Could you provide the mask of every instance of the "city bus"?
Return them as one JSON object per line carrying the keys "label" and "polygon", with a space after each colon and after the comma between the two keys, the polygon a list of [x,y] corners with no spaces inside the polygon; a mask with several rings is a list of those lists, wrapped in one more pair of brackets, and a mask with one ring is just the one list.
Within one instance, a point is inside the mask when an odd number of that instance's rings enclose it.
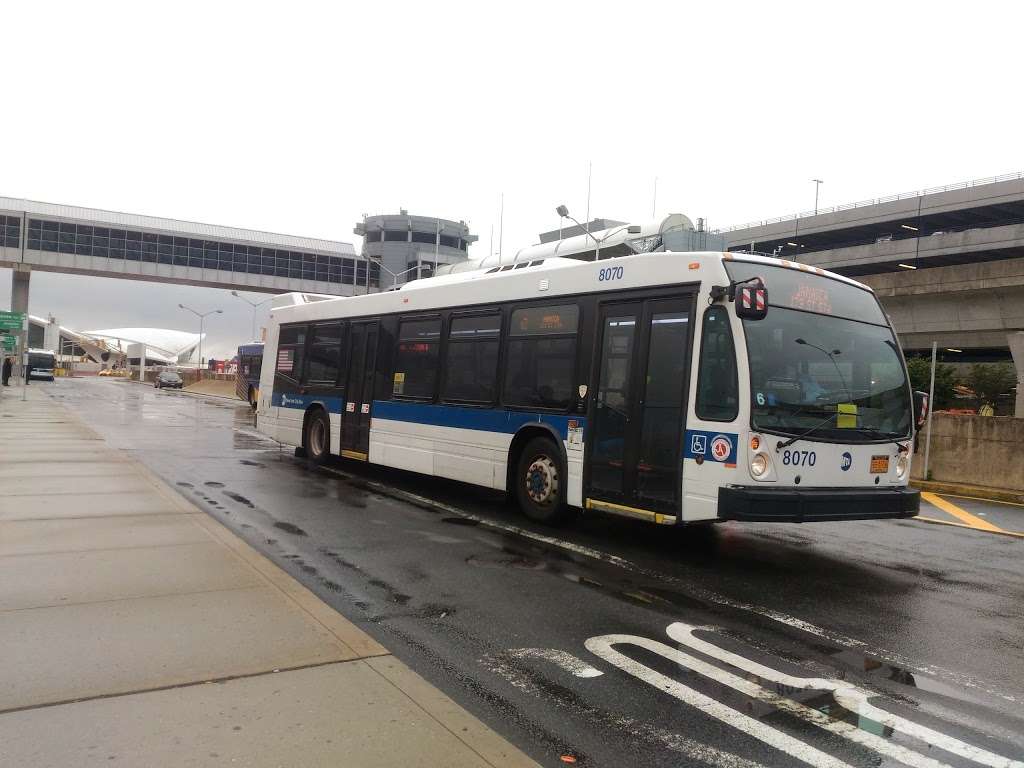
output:
{"label": "city bus", "polygon": [[264,345],[261,341],[239,346],[237,351],[236,394],[239,398],[249,403],[254,410],[257,406]]}
{"label": "city bus", "polygon": [[55,373],[56,357],[53,351],[42,349],[35,349],[29,348],[26,353],[29,378],[53,382]]}
{"label": "city bus", "polygon": [[908,487],[914,433],[923,421],[928,396],[912,392],[898,339],[872,290],[854,280],[790,261],[739,253],[658,251],[596,261],[554,257],[472,268],[412,282],[390,292],[314,302],[300,293],[278,297],[272,307],[258,403],[258,429],[316,463],[337,456],[507,491],[531,519],[555,524],[575,510],[609,513],[666,525],[728,520],[796,522],[910,517],[919,509],[919,492]]}

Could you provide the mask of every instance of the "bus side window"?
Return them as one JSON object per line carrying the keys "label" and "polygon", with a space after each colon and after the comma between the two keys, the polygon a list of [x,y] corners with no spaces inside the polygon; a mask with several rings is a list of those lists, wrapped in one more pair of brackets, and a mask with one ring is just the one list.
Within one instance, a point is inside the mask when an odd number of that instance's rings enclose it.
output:
{"label": "bus side window", "polygon": [[504,404],[513,406],[567,410],[572,402],[576,362],[579,309],[575,304],[552,306],[517,308],[512,312],[508,331],[503,398]]}
{"label": "bus side window", "polygon": [[307,373],[307,378],[310,383],[334,385],[338,377],[340,368],[339,356],[342,334],[342,328],[340,323],[313,325]]}
{"label": "bus side window", "polygon": [[276,363],[276,373],[298,382],[302,377],[304,361],[304,354],[307,331],[307,325],[281,326],[279,337],[278,352]]}
{"label": "bus side window", "polygon": [[449,341],[446,350],[445,378],[442,399],[449,401],[491,404],[496,399],[501,323],[501,313],[466,317],[453,317],[450,322]]}
{"label": "bus side window", "polygon": [[395,355],[393,386],[393,397],[426,400],[433,400],[435,394],[438,376],[441,329],[441,318],[429,319],[403,320],[399,327],[399,339]]}
{"label": "bus side window", "polygon": [[738,387],[736,358],[728,311],[724,306],[713,306],[705,312],[703,322],[696,405],[697,418],[714,421],[733,421],[738,413]]}

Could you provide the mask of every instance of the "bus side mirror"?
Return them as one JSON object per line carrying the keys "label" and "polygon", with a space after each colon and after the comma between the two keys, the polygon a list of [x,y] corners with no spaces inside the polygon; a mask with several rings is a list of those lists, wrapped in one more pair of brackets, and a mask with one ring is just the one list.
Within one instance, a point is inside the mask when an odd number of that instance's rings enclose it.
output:
{"label": "bus side mirror", "polygon": [[919,391],[913,391],[913,403],[914,407],[916,428],[918,431],[923,427],[927,420],[930,405],[928,393]]}
{"label": "bus side mirror", "polygon": [[759,279],[756,283],[738,285],[736,289],[735,302],[735,311],[738,318],[753,320],[761,320],[766,317],[768,304],[767,289]]}

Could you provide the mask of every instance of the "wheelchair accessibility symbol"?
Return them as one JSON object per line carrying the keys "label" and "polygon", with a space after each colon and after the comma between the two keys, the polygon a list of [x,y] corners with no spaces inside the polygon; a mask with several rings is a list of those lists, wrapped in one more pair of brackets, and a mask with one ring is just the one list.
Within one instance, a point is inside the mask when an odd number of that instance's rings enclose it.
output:
{"label": "wheelchair accessibility symbol", "polygon": [[704,455],[706,452],[707,442],[706,444],[707,439],[705,435],[695,434],[691,436],[691,452],[695,455]]}

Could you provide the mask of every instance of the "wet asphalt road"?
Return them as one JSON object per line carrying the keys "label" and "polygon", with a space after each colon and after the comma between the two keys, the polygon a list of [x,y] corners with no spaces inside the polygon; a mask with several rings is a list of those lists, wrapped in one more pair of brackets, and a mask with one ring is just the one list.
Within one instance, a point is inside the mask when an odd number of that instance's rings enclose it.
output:
{"label": "wet asphalt road", "polygon": [[[1024,760],[1024,539],[915,521],[790,525],[725,525],[676,531],[591,515],[559,530],[534,526],[492,492],[345,461],[316,469],[255,432],[252,413],[244,405],[101,379],[79,379],[44,386],[113,444],[129,451],[194,502],[256,547],[437,686],[544,765],[564,765],[563,755],[585,766],[1013,765],[999,759]],[[890,714],[841,707],[831,693],[778,675],[843,681],[867,692],[871,704]],[[999,507],[1000,521],[1020,519],[1024,531],[1024,508]]]}

